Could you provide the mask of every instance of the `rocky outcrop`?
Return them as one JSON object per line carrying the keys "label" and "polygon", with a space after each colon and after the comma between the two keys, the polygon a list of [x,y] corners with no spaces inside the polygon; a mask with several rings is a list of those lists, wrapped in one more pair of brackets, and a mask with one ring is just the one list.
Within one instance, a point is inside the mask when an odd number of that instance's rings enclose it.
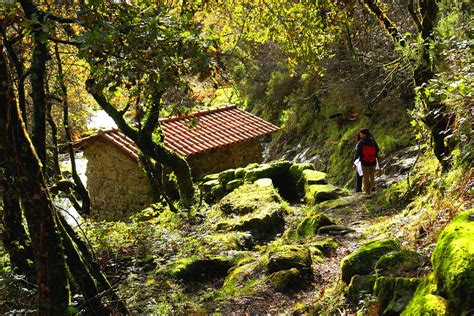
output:
{"label": "rocky outcrop", "polygon": [[397,242],[389,239],[387,240],[377,240],[371,241],[363,245],[357,250],[344,258],[341,262],[341,267],[342,279],[346,284],[350,283],[352,277],[356,275],[367,275],[373,272],[377,261],[384,255],[392,251],[399,250],[400,248]]}

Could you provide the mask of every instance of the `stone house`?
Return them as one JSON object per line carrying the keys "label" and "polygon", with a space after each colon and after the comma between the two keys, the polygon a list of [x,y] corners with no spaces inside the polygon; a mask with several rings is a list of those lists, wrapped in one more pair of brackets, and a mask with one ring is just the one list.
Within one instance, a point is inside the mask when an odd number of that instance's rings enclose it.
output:
{"label": "stone house", "polygon": [[[160,119],[160,123],[164,134],[164,145],[186,158],[191,168],[193,178],[197,179],[203,175],[222,171],[231,168],[245,166],[250,163],[263,161],[261,139],[279,130],[276,126],[232,105],[195,112],[185,116],[177,116]],[[146,175],[138,164],[137,150],[133,142],[117,129],[99,131],[90,136],[81,139],[78,144],[84,151],[84,155],[88,161],[86,173],[87,179],[87,185],[91,198],[92,214],[104,219],[116,219],[125,218],[149,204],[149,185]]]}

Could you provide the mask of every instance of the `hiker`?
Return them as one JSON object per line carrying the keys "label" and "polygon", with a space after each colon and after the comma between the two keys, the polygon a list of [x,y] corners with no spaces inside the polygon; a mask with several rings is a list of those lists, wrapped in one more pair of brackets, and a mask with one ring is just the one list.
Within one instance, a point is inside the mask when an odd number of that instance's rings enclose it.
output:
{"label": "hiker", "polygon": [[[360,160],[361,159],[356,159],[353,163],[353,169],[355,169],[355,192],[358,193],[362,192],[362,183],[363,175],[362,166]],[[355,150],[357,153],[357,148],[359,144],[361,141],[360,133],[358,132],[356,136],[356,143]]]}
{"label": "hiker", "polygon": [[378,154],[379,149],[377,144],[375,140],[368,129],[364,128],[359,131],[359,135],[361,139],[358,143],[356,149],[356,154],[354,158],[354,163],[359,159],[362,166],[362,169],[365,195],[370,196],[371,192],[375,190],[375,180],[374,180]]}

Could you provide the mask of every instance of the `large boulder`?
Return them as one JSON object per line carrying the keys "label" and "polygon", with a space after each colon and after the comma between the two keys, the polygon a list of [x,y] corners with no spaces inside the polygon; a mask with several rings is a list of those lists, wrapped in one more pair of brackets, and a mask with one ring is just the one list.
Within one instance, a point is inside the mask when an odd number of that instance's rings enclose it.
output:
{"label": "large boulder", "polygon": [[298,288],[302,283],[302,276],[299,270],[295,268],[292,268],[287,270],[282,270],[275,272],[268,276],[268,281],[273,287],[277,291],[282,292],[286,291],[291,288]]}
{"label": "large boulder", "polygon": [[236,220],[232,221],[228,227],[228,230],[243,231],[249,231],[254,241],[259,242],[267,241],[273,239],[278,234],[283,232],[285,225],[284,215],[287,213],[287,208],[280,204],[272,203],[259,210],[258,212],[252,213],[241,217]]}
{"label": "large boulder", "polygon": [[379,313],[382,315],[399,315],[406,307],[420,283],[420,279],[416,278],[390,277],[378,277],[374,286],[374,294],[377,298],[377,301],[379,305]]}
{"label": "large boulder", "polygon": [[253,182],[258,179],[263,178],[273,178],[288,174],[290,168],[292,163],[288,161],[279,161],[269,164],[263,164],[256,168],[251,169],[247,171],[245,176],[245,180],[249,182]]}
{"label": "large boulder", "polygon": [[421,266],[423,262],[421,255],[413,251],[403,249],[401,250],[393,251],[386,254],[381,257],[377,262],[375,266],[375,270],[378,275],[391,276],[400,276],[404,273],[412,271]]}
{"label": "large boulder", "polygon": [[256,184],[246,184],[238,188],[221,199],[217,206],[224,214],[229,215],[229,214],[244,215],[261,209],[268,205],[275,203],[281,203],[282,200],[278,193],[271,184],[271,179],[269,185],[261,185],[262,179]]}
{"label": "large boulder", "polygon": [[423,279],[419,286],[417,288],[412,298],[401,315],[405,316],[418,315],[430,315],[443,316],[449,314],[448,309],[448,301],[444,298],[436,294],[437,288],[436,284],[433,280],[433,273]]}
{"label": "large boulder", "polygon": [[167,265],[161,272],[174,278],[188,282],[197,281],[201,281],[226,276],[233,263],[233,259],[225,256],[205,256],[201,257],[193,256],[176,260]]}
{"label": "large boulder", "polygon": [[296,229],[296,233],[298,237],[302,237],[311,236],[317,233],[318,229],[324,226],[330,225],[334,225],[335,223],[334,221],[324,214],[318,214],[314,215],[311,215],[303,219]]}
{"label": "large boulder", "polygon": [[352,279],[347,289],[346,298],[352,305],[357,306],[360,301],[364,299],[373,294],[373,290],[377,277],[370,275],[355,275]]}
{"label": "large boulder", "polygon": [[474,209],[459,215],[444,229],[439,238],[432,256],[432,262],[434,274],[434,278],[438,288],[438,293],[449,301],[450,308],[454,314],[462,314],[474,310]]}
{"label": "large boulder", "polygon": [[367,275],[373,272],[376,264],[380,257],[392,251],[399,250],[399,246],[396,241],[389,239],[382,240],[374,240],[362,245],[359,249],[345,257],[341,262],[341,278],[346,284],[350,284],[351,278],[355,275]]}
{"label": "large boulder", "polygon": [[305,199],[308,204],[311,205],[317,204],[326,201],[330,200],[334,200],[344,195],[344,191],[342,189],[332,185],[326,184],[313,184],[309,185],[305,185]]}
{"label": "large boulder", "polygon": [[267,253],[268,259],[266,266],[267,274],[271,274],[278,271],[289,270],[293,268],[297,269],[303,276],[308,276],[312,274],[312,270],[311,266],[312,262],[312,259],[310,251],[307,247],[300,246],[286,245],[276,246],[270,248]]}

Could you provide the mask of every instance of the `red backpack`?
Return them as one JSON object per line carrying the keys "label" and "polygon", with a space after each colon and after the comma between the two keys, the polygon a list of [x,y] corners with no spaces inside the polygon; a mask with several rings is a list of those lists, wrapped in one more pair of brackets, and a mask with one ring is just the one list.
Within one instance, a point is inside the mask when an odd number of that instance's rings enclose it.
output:
{"label": "red backpack", "polygon": [[363,165],[368,166],[375,166],[376,164],[376,148],[375,144],[364,144],[362,147],[362,154],[361,161]]}

